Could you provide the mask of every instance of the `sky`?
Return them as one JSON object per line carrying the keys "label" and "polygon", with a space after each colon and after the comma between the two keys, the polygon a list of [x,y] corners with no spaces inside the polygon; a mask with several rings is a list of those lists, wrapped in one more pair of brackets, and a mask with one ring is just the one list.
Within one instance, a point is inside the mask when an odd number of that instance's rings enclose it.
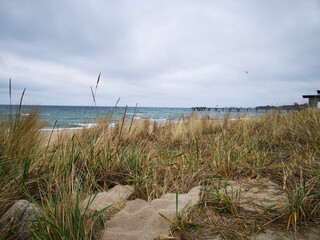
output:
{"label": "sky", "polygon": [[151,107],[190,107],[194,106],[221,107],[251,107],[263,105],[278,105],[308,102],[301,95],[306,94],[315,94],[320,87],[320,0],[139,0],[45,0],[0,0],[0,104],[9,104],[9,78],[12,82],[12,103],[18,103],[22,92],[25,87],[24,103],[34,105],[92,105],[93,100],[90,86],[94,91],[100,71],[101,76],[95,95],[97,106],[113,106],[120,96],[120,105]]}

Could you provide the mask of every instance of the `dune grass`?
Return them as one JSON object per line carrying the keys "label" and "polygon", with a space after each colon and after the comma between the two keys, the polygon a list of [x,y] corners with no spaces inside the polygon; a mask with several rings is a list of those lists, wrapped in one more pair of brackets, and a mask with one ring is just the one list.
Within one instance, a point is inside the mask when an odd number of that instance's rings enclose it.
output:
{"label": "dune grass", "polygon": [[[0,123],[0,217],[18,199],[31,200],[39,205],[45,214],[34,224],[32,232],[35,239],[98,239],[99,229],[103,228],[107,217],[101,212],[90,216],[80,211],[78,201],[91,194],[106,190],[117,184],[129,184],[135,187],[134,196],[150,201],[168,192],[187,193],[192,187],[209,182],[213,179],[268,178],[277,183],[287,191],[290,204],[287,208],[287,215],[279,220],[285,227],[297,230],[306,223],[320,221],[320,198],[318,193],[320,189],[320,111],[316,109],[307,109],[303,111],[282,115],[277,112],[269,113],[259,118],[230,120],[228,115],[221,121],[208,116],[201,118],[194,115],[183,117],[176,123],[156,124],[147,120],[133,121],[127,120],[125,116],[111,128],[111,116],[99,120],[97,126],[67,135],[62,134],[57,141],[49,142],[49,138],[40,131],[42,124],[39,119],[39,112],[35,109],[27,116],[23,116],[18,113],[14,118],[3,116]],[[220,208],[231,211],[234,215],[238,215],[238,210],[233,202],[216,189],[214,194],[225,200]],[[1,227],[0,239],[15,239],[14,226]],[[241,236],[231,234],[230,238]],[[204,219],[207,211],[202,211]]]}

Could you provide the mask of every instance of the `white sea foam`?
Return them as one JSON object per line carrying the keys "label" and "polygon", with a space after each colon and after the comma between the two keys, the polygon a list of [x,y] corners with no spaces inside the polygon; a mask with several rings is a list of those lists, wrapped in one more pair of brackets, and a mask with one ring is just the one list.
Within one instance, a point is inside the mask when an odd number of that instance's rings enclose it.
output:
{"label": "white sea foam", "polygon": [[[73,127],[57,127],[53,130],[80,130],[86,128],[90,128],[94,127],[98,125],[97,123],[76,123],[71,125],[73,125]],[[52,131],[52,128],[42,128],[44,129],[40,129],[40,131]],[[108,126],[113,128],[114,126],[115,128],[115,123],[110,123]]]}
{"label": "white sea foam", "polygon": [[96,124],[98,123],[74,123],[76,124],[71,124],[77,126],[79,127],[77,128],[91,128],[98,125]]}
{"label": "white sea foam", "polygon": [[[82,127],[72,127],[68,128],[55,128],[54,131],[58,131],[57,130],[59,131],[64,130],[80,130],[84,128]],[[50,128],[42,128],[44,129],[40,129],[40,131],[52,131],[52,128],[48,129]]]}

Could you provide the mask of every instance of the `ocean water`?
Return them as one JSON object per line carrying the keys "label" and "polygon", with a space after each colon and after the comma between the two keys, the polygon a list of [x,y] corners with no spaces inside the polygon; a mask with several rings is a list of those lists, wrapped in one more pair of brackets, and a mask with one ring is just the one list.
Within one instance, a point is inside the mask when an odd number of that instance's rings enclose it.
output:
{"label": "ocean water", "polygon": [[[115,111],[113,107],[75,106],[48,106],[42,105],[38,106],[24,105],[21,111],[22,115],[27,116],[31,109],[36,108],[40,109],[40,116],[41,120],[45,121],[45,129],[51,129],[57,120],[57,127],[61,129],[90,127],[96,122],[97,118],[102,117],[110,116],[110,114],[113,110],[112,120],[115,121],[119,120],[125,114],[125,107],[117,107]],[[217,118],[222,119],[228,111],[224,111],[220,109],[208,111],[195,111],[193,112],[191,108],[171,108],[149,107],[139,107],[135,109],[135,107],[127,107],[126,119],[130,119],[134,116],[135,119],[148,119],[151,121],[155,121],[159,123],[164,123],[168,121],[178,121],[182,116],[187,117],[193,113],[199,116],[209,115]],[[266,112],[262,111],[258,112],[254,109],[249,109],[249,111],[241,108],[240,113],[233,109],[230,113],[230,119],[235,119],[239,117],[254,117],[263,115]],[[2,116],[10,114],[10,105],[0,105],[0,113]],[[18,106],[12,105],[11,107],[13,115],[14,114]]]}

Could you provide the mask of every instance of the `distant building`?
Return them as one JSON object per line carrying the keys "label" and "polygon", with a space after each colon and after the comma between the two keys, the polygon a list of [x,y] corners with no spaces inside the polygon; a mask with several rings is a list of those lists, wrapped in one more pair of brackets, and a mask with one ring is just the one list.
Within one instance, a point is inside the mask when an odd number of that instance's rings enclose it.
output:
{"label": "distant building", "polygon": [[317,95],[305,95],[301,96],[304,98],[308,98],[309,100],[309,105],[310,107],[314,107],[316,108],[318,107],[318,103],[320,100],[320,90],[317,90]]}

